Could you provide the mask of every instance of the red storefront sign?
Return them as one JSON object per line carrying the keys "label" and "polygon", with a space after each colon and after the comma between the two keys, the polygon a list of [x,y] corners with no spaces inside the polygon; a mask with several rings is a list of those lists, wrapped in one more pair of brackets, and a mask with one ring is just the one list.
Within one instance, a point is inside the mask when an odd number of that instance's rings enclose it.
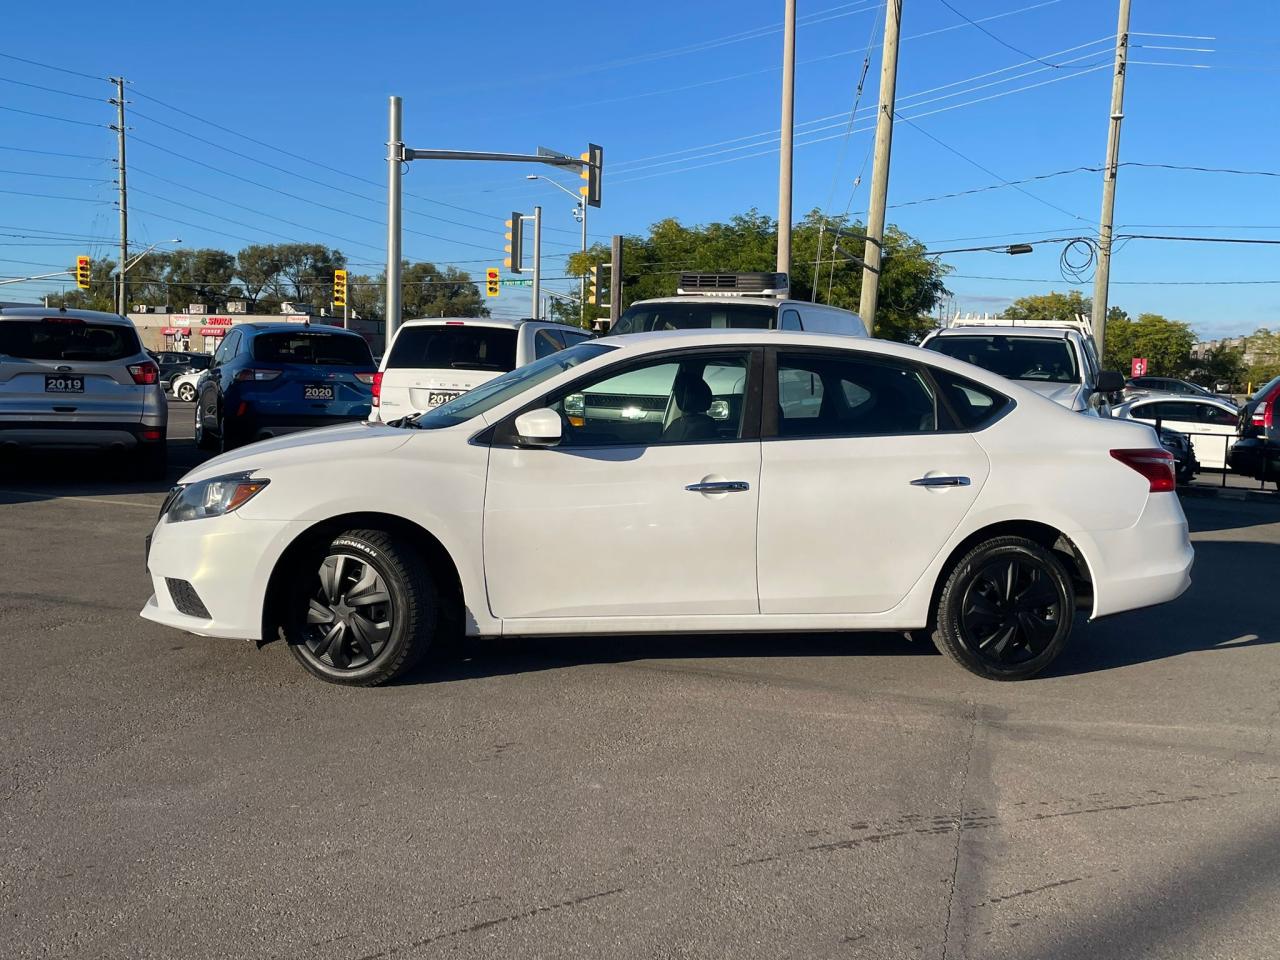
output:
{"label": "red storefront sign", "polygon": [[1135,377],[1146,376],[1148,369],[1148,362],[1147,358],[1140,358],[1136,357],[1131,359],[1131,376]]}
{"label": "red storefront sign", "polygon": [[170,335],[174,335],[179,332],[177,328],[171,327],[166,327],[161,329],[161,334],[166,336]]}
{"label": "red storefront sign", "polygon": [[228,328],[215,326],[205,326],[200,329],[200,334],[204,336],[221,337],[226,335]]}

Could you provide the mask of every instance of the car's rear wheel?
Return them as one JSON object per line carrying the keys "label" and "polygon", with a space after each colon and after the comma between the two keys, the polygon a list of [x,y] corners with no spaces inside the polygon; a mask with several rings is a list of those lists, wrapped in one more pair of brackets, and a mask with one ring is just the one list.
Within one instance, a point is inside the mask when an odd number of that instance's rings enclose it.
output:
{"label": "car's rear wheel", "polygon": [[176,393],[179,400],[186,402],[192,402],[195,398],[196,392],[193,384],[187,382],[179,385]]}
{"label": "car's rear wheel", "polygon": [[423,556],[408,540],[380,530],[353,530],[342,533],[318,551],[304,551],[294,559],[298,569],[288,572],[284,634],[294,655],[310,673],[330,682],[356,686],[372,686],[388,682],[416,665],[431,644],[439,615],[437,592]]}
{"label": "car's rear wheel", "polygon": [[217,440],[209,435],[204,425],[205,412],[203,408],[203,402],[197,399],[194,411],[194,437],[197,448],[204,450],[211,450],[216,448]]}
{"label": "car's rear wheel", "polygon": [[939,650],[975,675],[994,680],[1020,680],[1039,674],[1059,655],[1069,639],[1074,619],[1075,595],[1069,572],[1052,551],[1029,539],[1003,535],[979,544],[960,558],[948,574],[935,610],[933,639]]}

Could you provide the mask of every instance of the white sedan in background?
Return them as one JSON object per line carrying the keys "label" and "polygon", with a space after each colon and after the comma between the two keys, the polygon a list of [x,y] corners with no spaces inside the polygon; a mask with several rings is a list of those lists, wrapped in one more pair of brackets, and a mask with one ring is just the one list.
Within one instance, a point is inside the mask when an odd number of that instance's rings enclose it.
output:
{"label": "white sedan in background", "polygon": [[1158,421],[1162,426],[1187,435],[1191,441],[1194,455],[1201,467],[1221,470],[1226,468],[1226,453],[1236,437],[1239,412],[1233,404],[1216,398],[1206,397],[1175,397],[1161,395],[1135,398],[1113,408],[1112,415],[1119,418],[1136,420],[1155,425]]}
{"label": "white sedan in background", "polygon": [[505,374],[427,413],[384,424],[345,425],[263,441],[204,463],[173,488],[149,541],[148,566],[155,589],[141,616],[196,634],[251,640],[284,639],[308,671],[334,683],[371,686],[408,669],[443,632],[483,636],[780,631],[926,631],[942,651],[974,674],[1003,681],[1031,677],[1048,666],[1066,645],[1078,611],[1097,617],[1169,601],[1187,589],[1193,552],[1174,484],[1173,460],[1144,424],[1080,416],[1008,380],[932,351],[875,340],[777,331],[646,333],[585,342]]}
{"label": "white sedan in background", "polygon": [[201,370],[195,370],[180,375],[173,378],[170,385],[170,392],[175,398],[184,402],[194,402],[197,395],[197,387],[199,379],[207,371]]}

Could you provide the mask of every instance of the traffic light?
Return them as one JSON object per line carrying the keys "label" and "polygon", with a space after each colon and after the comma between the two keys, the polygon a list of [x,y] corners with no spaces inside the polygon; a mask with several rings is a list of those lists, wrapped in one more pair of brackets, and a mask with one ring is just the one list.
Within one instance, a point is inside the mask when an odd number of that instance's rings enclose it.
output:
{"label": "traffic light", "polygon": [[580,188],[580,193],[587,204],[597,208],[601,206],[601,182],[603,166],[603,149],[600,145],[590,144],[587,152],[581,154],[580,158],[584,163],[580,170],[580,178],[588,182]]}
{"label": "traffic light", "polygon": [[91,276],[91,260],[89,256],[85,255],[77,256],[75,275],[76,281],[78,289],[89,289]]}
{"label": "traffic light", "polygon": [[510,219],[505,222],[506,229],[504,250],[508,255],[503,262],[511,273],[519,274],[522,272],[523,255],[522,250],[523,239],[522,228],[522,215],[517,211],[513,211]]}
{"label": "traffic light", "polygon": [[486,269],[486,296],[493,297],[499,296],[500,292],[500,272],[498,267],[491,267]]}
{"label": "traffic light", "polygon": [[333,305],[336,307],[345,307],[347,300],[347,281],[348,275],[346,269],[337,269],[334,271],[333,286]]}
{"label": "traffic light", "polygon": [[600,302],[599,274],[602,268],[600,264],[594,264],[589,269],[589,273],[586,280],[585,297],[587,303],[597,307]]}

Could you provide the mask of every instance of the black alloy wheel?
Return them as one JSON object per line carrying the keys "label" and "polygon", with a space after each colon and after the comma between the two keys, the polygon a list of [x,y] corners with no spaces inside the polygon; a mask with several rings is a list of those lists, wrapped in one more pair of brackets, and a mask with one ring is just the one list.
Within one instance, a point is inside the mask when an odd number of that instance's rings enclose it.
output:
{"label": "black alloy wheel", "polygon": [[955,563],[947,575],[935,608],[933,639],[940,651],[974,674],[988,679],[1015,680],[1030,678],[1045,669],[1060,653],[1069,639],[1074,620],[1075,591],[1065,564],[1054,551],[1024,537],[1000,536],[976,545]]}
{"label": "black alloy wheel", "polygon": [[310,673],[333,683],[362,686],[383,684],[412,667],[432,644],[436,630],[438,606],[429,564],[413,542],[382,530],[352,530],[339,535],[319,550],[306,549],[289,562],[296,566],[282,596],[285,636],[294,655]]}
{"label": "black alloy wheel", "polygon": [[1032,559],[1014,556],[990,561],[972,576],[961,601],[960,626],[964,642],[975,653],[998,665],[1017,665],[1031,660],[1043,653],[1055,637],[1062,614],[1062,598],[1043,567]]}
{"label": "black alloy wheel", "polygon": [[356,670],[373,662],[385,649],[392,630],[394,613],[387,584],[371,563],[342,552],[325,557],[318,571],[318,588],[310,598],[302,641],[306,653],[318,663],[337,670]]}

